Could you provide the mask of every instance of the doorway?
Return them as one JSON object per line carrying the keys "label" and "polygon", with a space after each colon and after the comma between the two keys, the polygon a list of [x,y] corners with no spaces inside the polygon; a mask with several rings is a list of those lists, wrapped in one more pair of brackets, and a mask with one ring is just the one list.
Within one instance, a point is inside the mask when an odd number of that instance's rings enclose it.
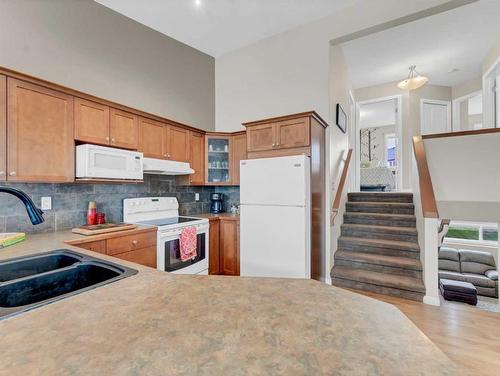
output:
{"label": "doorway", "polygon": [[402,186],[401,154],[402,136],[401,96],[384,97],[356,103],[356,125],[355,129],[356,141],[355,155],[356,159],[356,188],[360,191],[385,192],[400,191]]}

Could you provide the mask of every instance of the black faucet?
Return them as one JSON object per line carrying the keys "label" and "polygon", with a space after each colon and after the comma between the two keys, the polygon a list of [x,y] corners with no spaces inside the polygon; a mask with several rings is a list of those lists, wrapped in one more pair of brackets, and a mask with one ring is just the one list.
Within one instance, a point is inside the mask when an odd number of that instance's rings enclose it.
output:
{"label": "black faucet", "polygon": [[31,222],[34,226],[35,225],[41,224],[43,221],[44,223],[43,212],[41,209],[37,208],[29,196],[25,193],[17,189],[10,187],[4,186],[0,186],[0,192],[3,192],[11,194],[17,197],[22,201],[25,206]]}

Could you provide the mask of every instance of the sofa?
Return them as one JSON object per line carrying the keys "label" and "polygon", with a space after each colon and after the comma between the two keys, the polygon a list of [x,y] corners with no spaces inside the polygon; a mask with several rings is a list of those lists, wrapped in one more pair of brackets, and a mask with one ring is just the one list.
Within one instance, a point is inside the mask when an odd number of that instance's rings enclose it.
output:
{"label": "sofa", "polygon": [[478,295],[498,298],[498,273],[493,255],[487,252],[462,249],[456,249],[442,246],[439,250],[439,279],[447,279],[472,283],[476,287]]}

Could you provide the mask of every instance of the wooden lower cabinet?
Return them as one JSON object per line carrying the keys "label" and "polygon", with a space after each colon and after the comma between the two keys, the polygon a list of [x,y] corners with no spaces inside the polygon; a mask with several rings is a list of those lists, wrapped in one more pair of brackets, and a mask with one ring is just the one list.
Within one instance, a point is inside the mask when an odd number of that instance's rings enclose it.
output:
{"label": "wooden lower cabinet", "polygon": [[7,109],[6,86],[6,76],[0,74],[0,181],[6,181],[7,161],[7,154],[6,150],[7,142],[7,130],[6,115]]}
{"label": "wooden lower cabinet", "polygon": [[218,218],[211,218],[209,224],[209,274],[214,275],[220,274],[220,267],[219,244],[219,236],[220,222]]}
{"label": "wooden lower cabinet", "polygon": [[89,239],[67,241],[67,243],[74,246],[99,253],[109,255],[124,260],[150,267],[156,268],[157,264],[157,251],[156,228],[126,231],[124,234],[115,234],[117,233],[92,236],[99,239],[88,241]]}
{"label": "wooden lower cabinet", "polygon": [[221,217],[214,220],[210,219],[210,231],[209,274],[217,274],[235,276],[240,276],[240,247],[239,228],[240,224],[239,219]]}

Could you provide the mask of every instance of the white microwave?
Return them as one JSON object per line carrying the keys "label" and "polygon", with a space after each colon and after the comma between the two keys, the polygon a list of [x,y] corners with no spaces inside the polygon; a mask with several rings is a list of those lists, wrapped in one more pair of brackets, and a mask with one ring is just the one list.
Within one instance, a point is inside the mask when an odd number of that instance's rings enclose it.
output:
{"label": "white microwave", "polygon": [[116,179],[139,180],[143,180],[143,154],[139,152],[87,144],[76,146],[76,178],[81,179]]}

